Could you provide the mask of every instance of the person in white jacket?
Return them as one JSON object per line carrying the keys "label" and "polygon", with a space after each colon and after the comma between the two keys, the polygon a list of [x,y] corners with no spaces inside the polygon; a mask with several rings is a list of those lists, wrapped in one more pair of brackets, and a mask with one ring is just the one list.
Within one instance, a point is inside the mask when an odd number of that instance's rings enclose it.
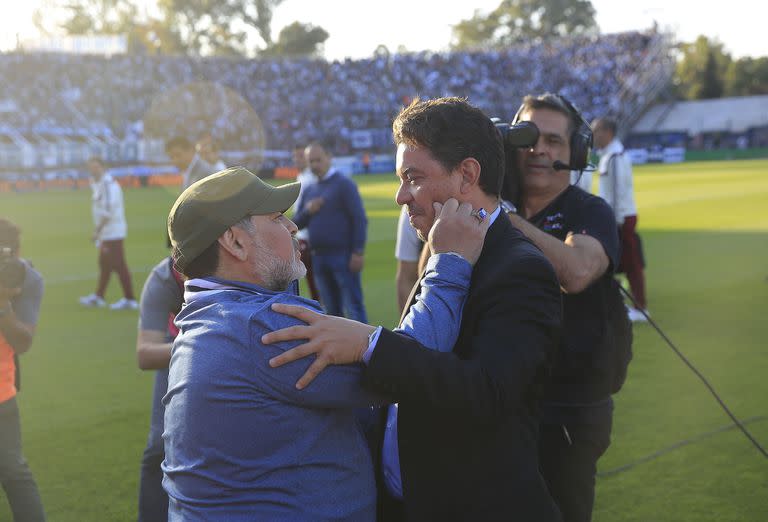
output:
{"label": "person in white jacket", "polygon": [[122,191],[120,185],[106,171],[102,159],[93,156],[86,164],[91,178],[93,219],[95,228],[92,238],[98,250],[99,276],[95,293],[79,298],[80,305],[91,307],[102,307],[107,306],[104,297],[112,272],[117,272],[122,288],[124,297],[109,306],[112,310],[137,309],[138,305],[133,292],[131,275],[126,262],[123,243],[127,233],[127,225],[125,217]]}
{"label": "person in white jacket", "polygon": [[628,307],[628,315],[632,321],[647,321],[647,309],[643,257],[639,237],[636,232],[638,219],[634,193],[631,160],[624,150],[624,146],[616,136],[617,130],[616,122],[610,118],[604,117],[595,120],[592,125],[597,153],[600,159],[598,165],[599,177],[599,195],[608,202],[614,212],[619,233],[621,252],[620,262],[617,272],[625,273],[629,282],[632,295],[639,308]]}

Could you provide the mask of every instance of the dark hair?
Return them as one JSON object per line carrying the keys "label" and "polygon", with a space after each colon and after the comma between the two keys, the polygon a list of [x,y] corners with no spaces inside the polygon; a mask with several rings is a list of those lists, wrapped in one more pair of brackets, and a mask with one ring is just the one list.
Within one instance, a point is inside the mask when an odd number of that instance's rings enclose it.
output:
{"label": "dark hair", "polygon": [[572,110],[560,96],[552,93],[545,93],[541,95],[526,95],[518,111],[515,116],[515,122],[525,112],[541,109],[549,109],[560,113],[566,116],[568,120],[568,137],[570,138],[581,122],[581,117]]}
{"label": "dark hair", "polygon": [[617,122],[613,118],[607,117],[596,118],[593,127],[594,128],[598,126],[608,131],[615,136],[617,132]]}
{"label": "dark hair", "polygon": [[0,217],[0,247],[10,248],[13,255],[17,255],[19,250],[20,242],[20,234],[21,232],[20,228],[10,221]]}
{"label": "dark hair", "polygon": [[186,138],[181,136],[177,136],[172,138],[165,143],[165,151],[167,152],[174,148],[180,148],[186,150],[192,149],[193,147],[192,143]]}
{"label": "dark hair", "polygon": [[420,146],[429,150],[430,154],[448,170],[453,170],[464,160],[471,157],[477,160],[481,168],[479,186],[486,194],[498,196],[501,190],[504,174],[504,154],[501,136],[491,119],[479,109],[469,104],[465,98],[445,97],[422,101],[417,98],[407,107],[403,108],[393,122],[393,137],[396,145]]}
{"label": "dark hair", "polygon": [[219,259],[219,245],[217,240],[212,243],[203,252],[190,262],[187,265],[183,270],[179,268],[177,262],[181,255],[180,251],[174,246],[171,254],[174,261],[174,268],[189,279],[207,277],[213,275],[218,267]]}

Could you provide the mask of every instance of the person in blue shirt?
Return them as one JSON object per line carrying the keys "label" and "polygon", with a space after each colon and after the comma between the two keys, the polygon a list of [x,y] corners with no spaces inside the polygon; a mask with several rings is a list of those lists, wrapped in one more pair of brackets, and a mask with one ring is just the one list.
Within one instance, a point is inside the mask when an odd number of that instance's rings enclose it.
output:
{"label": "person in blue shirt", "polygon": [[[222,171],[195,183],[182,193],[169,214],[168,229],[176,268],[186,276],[184,304],[175,321],[179,331],[172,349],[165,406],[165,452],[163,485],[169,496],[169,521],[250,521],[254,520],[373,521],[376,515],[376,493],[372,457],[354,412],[356,408],[384,402],[380,396],[361,389],[362,364],[331,368],[302,391],[294,385],[312,361],[273,370],[268,361],[297,345],[293,342],[264,345],[262,336],[277,329],[299,325],[299,321],[270,310],[274,303],[293,304],[321,313],[319,303],[297,295],[297,280],[304,275],[294,223],[282,214],[298,197],[299,183],[274,188],[240,166]],[[425,276],[423,298],[413,309],[403,333],[438,351],[454,343],[474,261],[479,257],[488,223],[469,214],[471,207],[452,201],[437,210],[441,220],[432,245],[434,252]]]}
{"label": "person in blue shirt", "polygon": [[313,260],[314,277],[323,306],[330,315],[341,316],[367,323],[367,315],[363,299],[361,272],[363,268],[367,228],[367,219],[360,194],[354,182],[331,167],[331,155],[329,149],[316,141],[305,148],[306,158],[312,172],[319,182],[306,187],[293,218],[299,229],[307,229]]}

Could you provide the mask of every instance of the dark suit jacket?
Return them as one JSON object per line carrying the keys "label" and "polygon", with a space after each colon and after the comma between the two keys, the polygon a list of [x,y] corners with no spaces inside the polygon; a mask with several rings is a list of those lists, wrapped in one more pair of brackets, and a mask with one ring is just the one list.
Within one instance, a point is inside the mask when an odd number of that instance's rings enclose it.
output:
{"label": "dark suit jacket", "polygon": [[560,514],[538,470],[536,403],[558,339],[561,321],[561,292],[553,269],[539,249],[531,243],[501,214],[489,229],[480,258],[474,268],[458,341],[450,354],[426,349],[410,338],[384,329],[363,378],[365,386],[399,403],[398,438],[406,517],[412,521],[509,521],[544,522],[560,520]]}

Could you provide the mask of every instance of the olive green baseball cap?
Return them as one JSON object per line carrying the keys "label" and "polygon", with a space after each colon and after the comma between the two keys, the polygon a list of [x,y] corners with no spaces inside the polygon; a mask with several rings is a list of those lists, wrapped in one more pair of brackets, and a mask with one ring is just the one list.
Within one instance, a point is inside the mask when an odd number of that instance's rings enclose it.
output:
{"label": "olive green baseball cap", "polygon": [[291,207],[299,195],[300,183],[291,183],[276,187],[266,183],[257,176],[243,167],[231,167],[195,182],[182,192],[174,204],[168,217],[168,232],[172,245],[178,252],[178,257],[175,261],[177,268],[183,271],[189,264],[212,244],[230,227],[248,215],[264,215],[276,212],[283,212]]}

